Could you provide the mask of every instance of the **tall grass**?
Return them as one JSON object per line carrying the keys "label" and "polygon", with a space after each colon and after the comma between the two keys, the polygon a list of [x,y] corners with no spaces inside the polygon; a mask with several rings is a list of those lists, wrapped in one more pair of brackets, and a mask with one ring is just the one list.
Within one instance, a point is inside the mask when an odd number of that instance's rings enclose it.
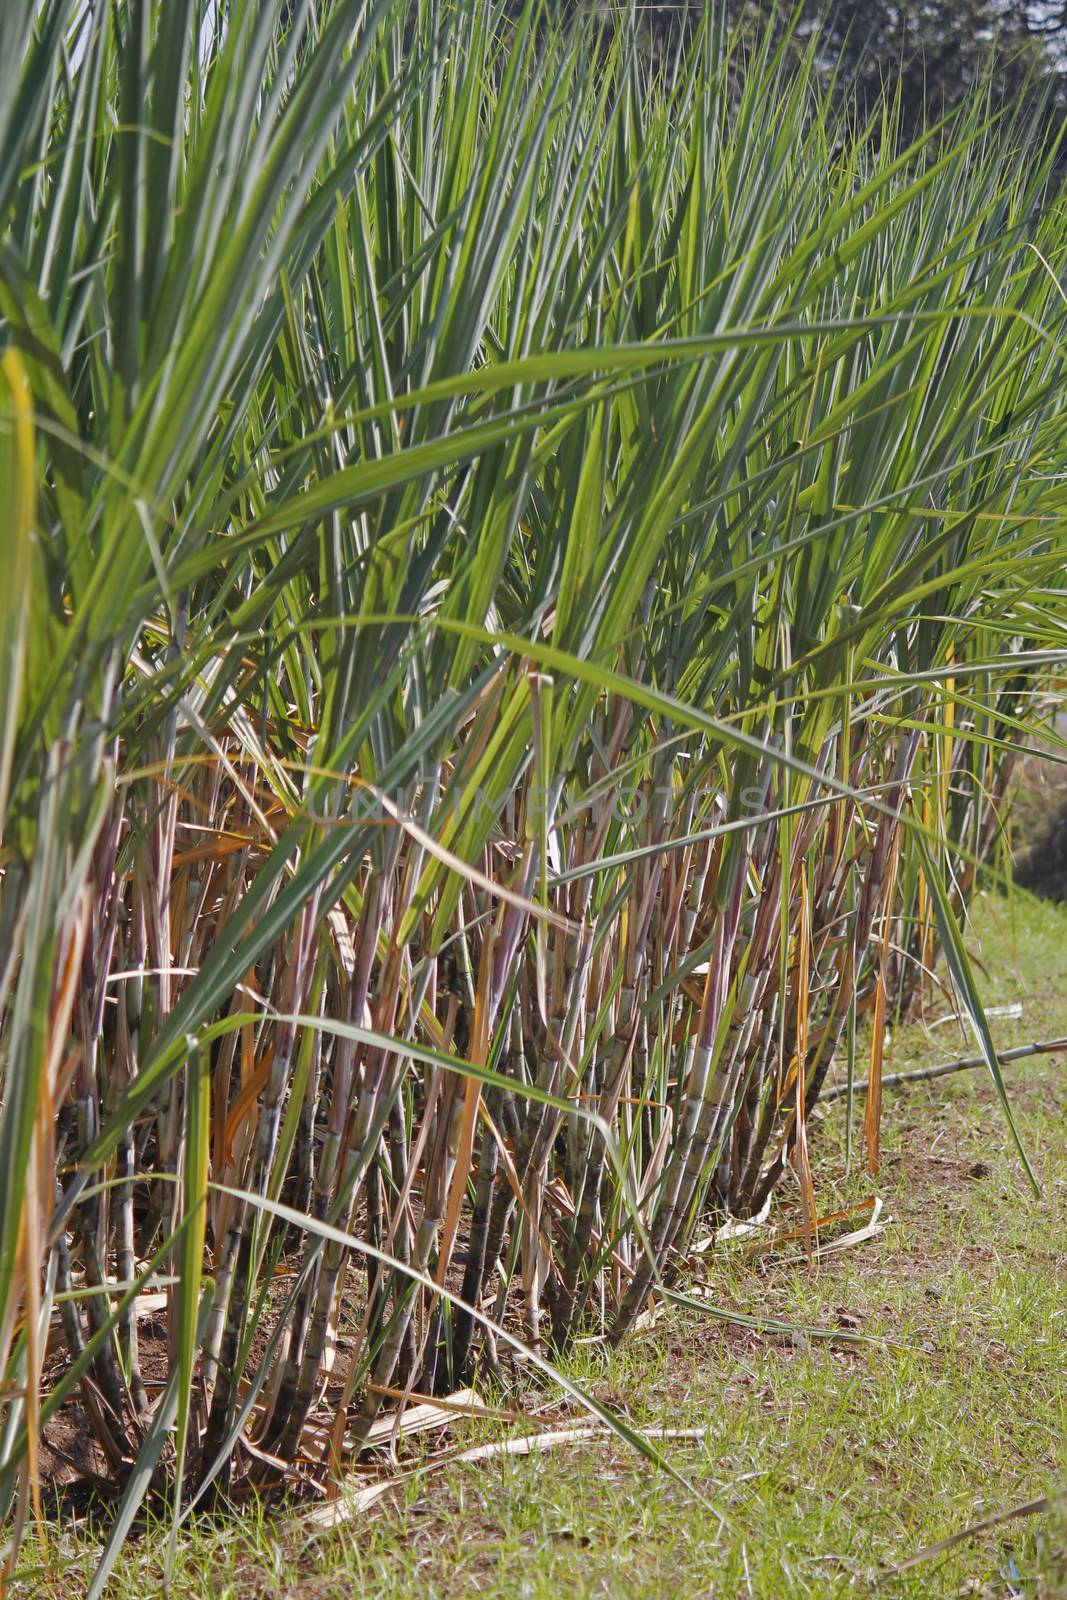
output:
{"label": "tall grass", "polygon": [[[669,67],[649,68],[630,18],[605,33],[474,3],[8,0],[0,27],[3,588],[0,592],[0,1512],[10,1520],[9,1567],[37,1490],[39,1429],[75,1393],[122,1499],[97,1592],[143,1496],[171,1485],[176,1516],[210,1486],[322,1479],[358,1454],[395,1391],[447,1391],[521,1341],[541,1361],[590,1328],[622,1339],[707,1214],[753,1214],[788,1171],[814,1223],[807,1120],[829,1071],[873,1077],[855,1154],[877,1167],[881,1043],[887,1022],[932,976],[936,949],[1001,1081],[956,924],[997,833],[1011,763],[1063,638],[1064,208],[1023,128],[987,124],[981,111],[896,156],[890,118],[856,129],[770,48],[744,61],[713,17]],[[145,1365],[138,1295],[157,1282],[169,1296],[166,1348]],[[70,1363],[42,1394],[40,1375],[52,1320],[60,1320]],[[873,1057],[856,1064],[859,1019],[870,1016]]]}

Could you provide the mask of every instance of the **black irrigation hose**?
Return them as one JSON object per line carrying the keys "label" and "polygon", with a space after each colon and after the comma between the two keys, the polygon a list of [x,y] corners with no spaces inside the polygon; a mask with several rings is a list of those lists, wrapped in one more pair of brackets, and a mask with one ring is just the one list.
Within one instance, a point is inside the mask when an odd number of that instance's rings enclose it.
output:
{"label": "black irrigation hose", "polygon": [[[885,1088],[905,1083],[930,1080],[986,1065],[986,1058],[980,1054],[937,1066],[887,1075],[881,1079],[881,1087]],[[997,1053],[1000,1063],[1009,1063],[1038,1054],[1067,1051],[1067,1037],[1017,1047]],[[822,1093],[818,1099],[821,1104],[844,1097],[848,1092],[848,1084],[838,1084]],[[870,1087],[870,1079],[852,1085],[852,1093],[857,1096],[867,1095]]]}

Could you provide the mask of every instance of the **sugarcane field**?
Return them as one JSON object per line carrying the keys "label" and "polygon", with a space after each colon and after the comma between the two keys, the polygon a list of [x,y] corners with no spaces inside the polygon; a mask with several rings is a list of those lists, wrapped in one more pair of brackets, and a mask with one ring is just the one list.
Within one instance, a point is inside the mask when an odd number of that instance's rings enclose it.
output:
{"label": "sugarcane field", "polygon": [[348,1596],[764,1600],[1067,1600],[1067,5],[1033,0],[0,0],[0,1600],[348,1600]]}

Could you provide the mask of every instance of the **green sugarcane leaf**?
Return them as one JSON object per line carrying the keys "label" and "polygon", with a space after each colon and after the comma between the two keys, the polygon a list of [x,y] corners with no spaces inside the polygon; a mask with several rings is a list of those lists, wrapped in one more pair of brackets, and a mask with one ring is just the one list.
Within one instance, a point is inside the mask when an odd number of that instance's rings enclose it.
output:
{"label": "green sugarcane leaf", "polygon": [[954,912],[942,879],[924,837],[916,836],[916,845],[930,892],[945,957],[957,996],[964,1008],[996,1089],[1013,1141],[1034,1194],[1040,1196],[1040,1188],[1017,1129],[988,1021]]}

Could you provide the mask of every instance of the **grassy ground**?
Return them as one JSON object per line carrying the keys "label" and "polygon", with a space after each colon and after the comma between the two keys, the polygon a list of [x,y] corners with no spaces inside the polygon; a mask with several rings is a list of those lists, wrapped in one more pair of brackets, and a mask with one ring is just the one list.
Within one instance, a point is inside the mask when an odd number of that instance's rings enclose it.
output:
{"label": "grassy ground", "polygon": [[[985,1074],[975,1072],[887,1095],[881,1172],[844,1176],[844,1105],[829,1108],[816,1136],[819,1202],[824,1213],[878,1192],[893,1220],[884,1235],[810,1269],[790,1245],[777,1257],[704,1260],[717,1303],[825,1327],[837,1325],[894,1342],[841,1349],[801,1338],[764,1337],[672,1310],[608,1362],[588,1347],[574,1375],[638,1422],[703,1429],[701,1439],[662,1446],[716,1510],[615,1444],[565,1444],[549,1453],[449,1467],[435,1460],[444,1447],[501,1434],[467,1422],[424,1447],[428,1472],[327,1538],[310,1544],[306,1528],[248,1510],[221,1532],[203,1528],[183,1543],[173,1591],[185,1600],[331,1600],[357,1592],[377,1596],[678,1596],[767,1597],[1067,1596],[1067,1516],[1052,1514],[1006,1523],[903,1575],[891,1568],[921,1547],[1064,1482],[1067,1427],[1067,1081],[1062,1060],[1045,1057],[1009,1069],[1019,1126],[1042,1187],[1040,1200],[1030,1198]],[[1022,1003],[1022,1016],[994,1024],[1003,1046],[1067,1032],[1067,909],[987,897],[978,904],[969,941],[985,972],[988,1005]],[[886,1071],[951,1059],[970,1050],[936,994],[925,1020],[894,1038]],[[53,1576],[27,1574],[26,1591],[67,1596],[81,1592],[92,1561],[89,1540],[70,1530],[52,1541]],[[120,1600],[160,1593],[160,1539],[147,1538],[128,1553],[111,1592]],[[788,1222],[797,1207],[786,1191],[778,1215]]]}

